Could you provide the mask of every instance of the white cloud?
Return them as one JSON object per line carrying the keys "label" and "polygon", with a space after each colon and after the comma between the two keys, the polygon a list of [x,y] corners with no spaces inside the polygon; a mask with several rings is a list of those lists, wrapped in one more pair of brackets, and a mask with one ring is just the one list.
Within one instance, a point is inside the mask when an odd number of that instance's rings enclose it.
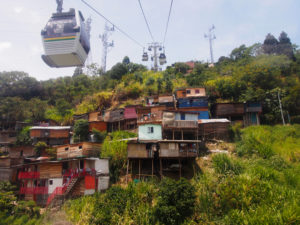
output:
{"label": "white cloud", "polygon": [[0,42],[0,52],[1,52],[12,47],[12,43],[10,42]]}
{"label": "white cloud", "polygon": [[16,14],[20,14],[23,10],[23,8],[21,7],[16,7],[15,6],[14,11]]}
{"label": "white cloud", "polygon": [[41,46],[31,46],[31,50],[30,48],[31,52],[31,54],[34,55],[40,55],[41,54],[43,50]]}

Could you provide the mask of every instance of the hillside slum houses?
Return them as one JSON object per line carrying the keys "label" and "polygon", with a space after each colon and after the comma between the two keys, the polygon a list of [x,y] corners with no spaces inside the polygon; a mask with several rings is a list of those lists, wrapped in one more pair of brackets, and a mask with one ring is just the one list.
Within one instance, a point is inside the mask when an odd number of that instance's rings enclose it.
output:
{"label": "hillside slum houses", "polygon": [[210,104],[204,88],[198,88],[184,88],[176,90],[172,95],[161,95],[149,96],[145,98],[145,105],[136,105],[106,110],[99,112],[94,112],[84,115],[76,115],[75,119],[85,116],[89,122],[90,130],[100,128],[97,130],[110,132],[118,130],[130,130],[138,134],[138,138],[128,141],[128,153],[127,174],[137,174],[138,179],[142,176],[152,176],[157,175],[162,176],[172,168],[177,171],[180,177],[182,170],[182,165],[189,164],[199,155],[199,147],[203,141],[210,139],[228,139],[229,135],[228,129],[230,125],[239,122],[244,126],[255,125],[259,125],[259,115],[262,111],[260,103],[218,103]]}
{"label": "hillside slum houses", "polygon": [[[185,88],[176,90],[172,95],[148,96],[144,105],[130,105],[123,108],[110,109],[92,112],[74,116],[74,122],[81,119],[88,120],[90,133],[95,129],[104,132],[111,132],[121,130],[125,130],[137,133],[139,137],[128,140],[127,150],[127,179],[151,176],[171,176],[175,175],[180,177],[194,171],[193,163],[200,153],[201,146],[206,140],[215,139],[227,139],[229,135],[228,129],[230,125],[238,122],[245,126],[260,124],[259,116],[262,111],[261,104],[256,102],[238,103],[209,103],[209,99],[204,88]],[[0,121],[0,181],[12,181],[18,185],[20,198],[35,201],[40,205],[44,206],[60,202],[67,198],[88,194],[107,189],[109,185],[109,176],[108,159],[99,159],[101,144],[95,142],[91,134],[89,142],[73,143],[72,126],[60,126],[53,121],[48,121],[35,124],[20,123],[12,121]],[[30,126],[30,135],[33,144],[26,146],[16,146],[17,134],[24,126]],[[47,149],[55,149],[54,154],[44,150],[37,152],[34,146],[39,142],[43,142],[47,145]]]}
{"label": "hillside slum houses", "polygon": [[[7,138],[4,134],[12,130],[13,125],[2,127],[1,146],[0,169],[0,181],[10,181],[16,183],[19,188],[18,196],[22,199],[35,201],[38,205],[43,206],[61,204],[65,199],[79,196],[92,194],[98,191],[106,190],[109,186],[109,159],[99,159],[101,148],[101,144],[97,143],[87,142],[72,144],[71,126],[50,126],[49,124],[41,123],[30,128],[30,135],[33,145],[29,146],[16,146],[15,141],[16,137]],[[40,141],[46,143],[47,148],[55,150],[54,156],[44,150],[37,153],[33,146]]]}

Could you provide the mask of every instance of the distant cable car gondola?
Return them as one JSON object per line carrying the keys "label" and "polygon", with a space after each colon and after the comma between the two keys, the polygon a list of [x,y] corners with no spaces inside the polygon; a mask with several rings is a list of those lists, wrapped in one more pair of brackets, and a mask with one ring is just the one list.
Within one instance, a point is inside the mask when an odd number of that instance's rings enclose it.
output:
{"label": "distant cable car gondola", "polygon": [[148,56],[147,52],[144,52],[142,56],[142,61],[148,61]]}
{"label": "distant cable car gondola", "polygon": [[165,53],[161,53],[159,57],[159,61],[160,65],[162,65],[166,63],[166,58]]}
{"label": "distant cable car gondola", "polygon": [[53,13],[52,16],[41,33],[45,55],[42,55],[42,58],[47,65],[51,67],[62,67],[83,66],[87,58],[88,54],[90,50],[90,42],[86,30],[84,21],[84,17],[82,16],[81,12],[74,9],[70,9],[69,12],[61,12]]}

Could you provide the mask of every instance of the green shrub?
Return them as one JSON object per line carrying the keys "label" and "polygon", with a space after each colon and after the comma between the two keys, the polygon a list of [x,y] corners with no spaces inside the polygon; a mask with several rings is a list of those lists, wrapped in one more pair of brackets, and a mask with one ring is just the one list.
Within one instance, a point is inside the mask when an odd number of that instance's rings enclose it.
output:
{"label": "green shrub", "polygon": [[126,166],[127,154],[127,141],[123,141],[122,139],[130,138],[131,137],[135,137],[136,135],[137,134],[125,131],[116,131],[107,136],[104,141],[102,146],[101,153],[101,157],[106,158],[104,157],[109,157],[110,159],[110,176],[111,180],[113,183],[117,182],[120,176],[122,171],[125,167]]}
{"label": "green shrub", "polygon": [[195,189],[187,180],[183,178],[176,182],[176,181],[166,178],[161,182],[158,194],[158,201],[155,207],[155,214],[156,218],[160,223],[165,224],[180,224],[184,222],[187,218],[193,215],[196,197],[195,193]]}
{"label": "green shrub", "polygon": [[88,141],[89,129],[89,124],[87,120],[79,119],[81,120],[77,120],[74,125],[74,142],[79,142]]}
{"label": "green shrub", "polygon": [[240,123],[235,123],[235,124],[230,126],[229,129],[229,136],[232,141],[239,141],[241,138],[241,134],[242,124]]}
{"label": "green shrub", "polygon": [[93,127],[92,133],[94,136],[96,142],[102,143],[106,137],[107,136],[107,132],[104,131],[102,132],[94,128]]}
{"label": "green shrub", "polygon": [[34,147],[34,151],[35,149],[36,156],[41,156],[41,154],[45,151],[48,146],[45,142],[40,142],[42,141],[38,142]]}
{"label": "green shrub", "polygon": [[230,173],[235,174],[240,174],[242,170],[242,168],[241,164],[237,161],[235,161],[232,159],[226,154],[217,154],[213,156],[212,160],[214,169],[219,173],[222,174],[226,174]]}
{"label": "green shrub", "polygon": [[24,127],[17,135],[16,145],[18,146],[31,145],[32,143],[32,139],[30,137],[30,126],[26,126],[28,127]]}

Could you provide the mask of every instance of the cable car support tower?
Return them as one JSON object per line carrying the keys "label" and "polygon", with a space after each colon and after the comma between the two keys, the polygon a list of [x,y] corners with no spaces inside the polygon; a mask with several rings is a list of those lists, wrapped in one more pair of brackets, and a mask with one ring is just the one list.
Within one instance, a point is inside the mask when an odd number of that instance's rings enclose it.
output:
{"label": "cable car support tower", "polygon": [[210,51],[211,63],[214,64],[213,50],[212,43],[214,39],[215,41],[216,37],[213,30],[215,29],[215,27],[213,24],[211,28],[209,28],[209,30],[208,34],[205,34],[204,37],[209,39]]}
{"label": "cable car support tower", "polygon": [[99,37],[102,41],[103,48],[101,64],[102,72],[105,73],[106,71],[106,67],[107,55],[110,48],[114,47],[114,43],[113,41],[109,42],[108,38],[115,29],[114,30],[114,26],[110,27],[109,27],[107,23],[105,23],[104,32],[101,36],[100,34]]}

